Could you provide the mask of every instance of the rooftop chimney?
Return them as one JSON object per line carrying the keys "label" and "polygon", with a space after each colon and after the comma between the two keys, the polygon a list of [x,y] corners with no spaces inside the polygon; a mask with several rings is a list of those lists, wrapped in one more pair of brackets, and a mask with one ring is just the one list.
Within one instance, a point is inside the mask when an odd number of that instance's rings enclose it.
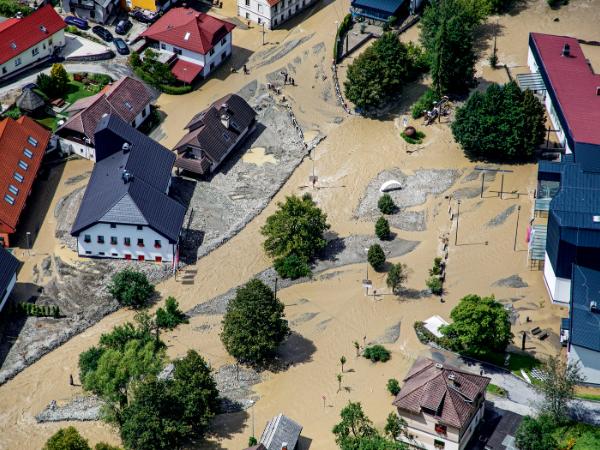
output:
{"label": "rooftop chimney", "polygon": [[281,450],[288,450],[288,446],[287,442],[283,442],[281,445]]}
{"label": "rooftop chimney", "polygon": [[126,170],[124,170],[122,174],[122,178],[125,184],[129,183],[133,178],[133,174],[130,172]]}
{"label": "rooftop chimney", "polygon": [[122,149],[124,153],[125,153],[129,152],[131,147],[129,143],[125,142],[124,144],[123,142]]}
{"label": "rooftop chimney", "polygon": [[569,57],[570,55],[570,45],[567,43],[565,43],[563,47],[562,54],[563,57]]}
{"label": "rooftop chimney", "polygon": [[590,304],[590,311],[593,313],[600,313],[600,309],[596,301],[591,301]]}
{"label": "rooftop chimney", "polygon": [[221,117],[221,122],[226,129],[229,129],[230,121],[230,117],[228,114],[224,113],[225,114],[221,114],[220,119]]}

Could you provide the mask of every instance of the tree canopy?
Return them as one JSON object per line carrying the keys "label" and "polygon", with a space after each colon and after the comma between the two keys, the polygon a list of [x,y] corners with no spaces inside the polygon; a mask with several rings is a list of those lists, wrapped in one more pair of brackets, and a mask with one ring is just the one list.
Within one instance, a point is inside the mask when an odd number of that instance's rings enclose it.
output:
{"label": "tree canopy", "polygon": [[230,301],[222,323],[223,327],[221,335],[221,339],[229,354],[241,361],[256,364],[263,363],[272,358],[281,342],[287,337],[290,332],[287,322],[284,317],[284,305],[274,295],[272,290],[261,281],[257,279],[253,279],[237,291],[235,298]]}
{"label": "tree canopy", "polygon": [[554,426],[552,419],[547,416],[540,416],[538,419],[526,416],[522,421],[515,435],[515,442],[520,450],[541,450],[556,449],[559,445],[553,436]]}
{"label": "tree canopy", "polygon": [[[307,263],[321,250],[327,245],[323,233],[331,227],[327,222],[327,216],[317,207],[310,194],[305,194],[301,198],[294,195],[287,197],[284,203],[278,203],[278,210],[267,218],[266,224],[261,228],[261,232],[266,238],[263,245],[265,250],[269,256],[282,259],[294,257],[305,265],[304,270],[298,269],[298,261],[288,261],[286,266],[283,261],[276,261],[276,267],[282,277],[291,277],[297,273],[304,273],[308,268]],[[285,267],[290,268],[290,274],[281,272]]]}
{"label": "tree canopy", "polygon": [[404,84],[416,78],[425,68],[424,58],[421,49],[412,44],[403,44],[394,33],[386,32],[360,55],[356,59],[348,68],[347,79],[344,83],[346,97],[359,108],[366,108],[379,106],[386,98],[399,94]]}
{"label": "tree canopy", "polygon": [[512,340],[511,325],[508,312],[503,305],[495,300],[494,296],[484,297],[471,294],[462,298],[459,303],[451,312],[452,324],[442,327],[441,332],[446,336],[454,349],[460,351],[479,356],[492,352],[504,352],[507,346]]}
{"label": "tree canopy", "polygon": [[408,277],[407,271],[408,271],[406,264],[401,263],[393,264],[388,273],[386,281],[387,286],[392,289],[393,294],[397,294],[401,290]]}
{"label": "tree canopy", "polygon": [[584,381],[584,377],[580,372],[579,364],[572,364],[563,360],[559,355],[545,359],[542,370],[545,375],[537,386],[538,390],[543,394],[544,400],[541,409],[542,413],[550,418],[557,424],[565,421],[568,417],[568,409],[569,403],[574,397],[576,384],[580,383]]}
{"label": "tree canopy", "polygon": [[465,93],[474,83],[474,67],[476,60],[474,46],[475,32],[487,13],[487,9],[482,1],[475,0],[433,0],[426,6],[420,22],[421,32],[420,37],[430,69],[433,89],[438,96],[448,93]]}
{"label": "tree canopy", "polygon": [[81,436],[76,428],[70,425],[68,428],[61,428],[47,440],[43,450],[91,450],[87,440]]}
{"label": "tree canopy", "polygon": [[144,273],[129,269],[125,269],[113,276],[109,289],[110,294],[123,305],[138,308],[146,305],[146,304],[154,293],[154,288],[150,283]]}
{"label": "tree canopy", "polygon": [[156,312],[156,325],[161,328],[173,329],[179,324],[188,322],[186,315],[179,309],[179,305],[177,301],[174,297],[170,296],[165,300],[165,308],[159,307]]}
{"label": "tree canopy", "polygon": [[544,107],[531,91],[527,90],[522,92],[514,81],[503,85],[491,84],[485,92],[473,92],[463,107],[457,109],[455,120],[452,124],[452,130],[455,140],[459,143],[470,158],[495,161],[517,162],[526,160],[532,157],[537,147],[544,141],[545,131],[545,114]]}

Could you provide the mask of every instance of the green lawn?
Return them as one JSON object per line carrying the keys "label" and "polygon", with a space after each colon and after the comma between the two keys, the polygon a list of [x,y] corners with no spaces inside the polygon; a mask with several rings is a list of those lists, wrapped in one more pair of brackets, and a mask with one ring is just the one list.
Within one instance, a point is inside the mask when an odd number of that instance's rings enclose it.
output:
{"label": "green lawn", "polygon": [[507,394],[506,390],[494,384],[490,383],[485,390],[489,393],[500,397],[507,397]]}
{"label": "green lawn", "polygon": [[60,116],[45,116],[47,117],[39,118],[34,119],[43,126],[54,132],[58,126],[58,121],[62,119],[64,119],[64,117]]}
{"label": "green lawn", "polygon": [[600,401],[600,394],[579,393],[578,392],[577,394],[576,392],[575,397],[580,399],[596,401]]}
{"label": "green lawn", "polygon": [[[486,361],[498,366],[506,368],[514,374],[522,378],[521,369],[530,374],[531,370],[532,369],[541,365],[540,361],[534,357],[528,354],[512,353],[491,353],[481,357],[479,359]],[[505,359],[507,354],[510,355],[508,366],[505,365]]]}
{"label": "green lawn", "polygon": [[64,98],[67,103],[71,104],[78,100],[82,98],[88,97],[96,94],[103,88],[99,86],[86,86],[82,83],[77,81],[72,80],[68,83],[66,93]]}

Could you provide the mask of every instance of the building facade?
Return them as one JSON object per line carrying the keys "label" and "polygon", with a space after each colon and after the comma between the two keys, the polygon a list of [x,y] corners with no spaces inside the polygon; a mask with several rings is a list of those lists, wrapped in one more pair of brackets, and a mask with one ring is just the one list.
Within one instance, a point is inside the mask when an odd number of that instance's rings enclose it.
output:
{"label": "building facade", "polygon": [[437,363],[431,359],[421,358],[416,361],[404,379],[404,385],[393,403],[400,417],[406,421],[408,436],[400,436],[401,440],[414,447],[429,450],[464,450],[485,413],[485,391],[490,379],[488,378],[462,371],[448,365]]}
{"label": "building facade", "polygon": [[120,6],[121,0],[62,0],[62,6],[64,11],[93,22],[100,24],[105,24],[117,14],[120,10]]}
{"label": "building facade", "polygon": [[1,312],[9,298],[16,283],[17,279],[17,271],[20,264],[18,260],[10,253],[1,246],[0,247],[0,312]]}
{"label": "building facade", "polygon": [[238,16],[249,21],[262,25],[267,29],[272,29],[276,28],[286,21],[290,19],[311,6],[315,4],[317,0],[237,0],[238,4]]}
{"label": "building facade", "polygon": [[398,19],[409,14],[414,14],[421,5],[424,0],[352,0],[350,11],[354,20],[365,21],[369,23],[381,24],[388,22],[394,18]]}
{"label": "building facade", "polygon": [[232,24],[204,13],[198,12],[190,8],[172,8],[157,21],[141,34],[148,46],[160,52],[171,56],[168,60],[172,62],[171,71],[176,78],[185,83],[192,83],[199,78],[206,78],[232,54],[232,30],[236,27]]}
{"label": "building facade", "polygon": [[103,118],[98,126],[95,136],[97,159],[71,232],[77,239],[77,253],[81,256],[159,262],[174,262],[177,258],[179,240],[186,208],[169,196],[172,169],[175,159],[175,155],[115,115],[110,115]]}
{"label": "building facade", "polygon": [[50,5],[46,5],[23,18],[10,18],[0,24],[0,81],[11,78],[28,69],[33,65],[47,60],[58,54],[65,44],[64,29],[66,25],[62,19]]}

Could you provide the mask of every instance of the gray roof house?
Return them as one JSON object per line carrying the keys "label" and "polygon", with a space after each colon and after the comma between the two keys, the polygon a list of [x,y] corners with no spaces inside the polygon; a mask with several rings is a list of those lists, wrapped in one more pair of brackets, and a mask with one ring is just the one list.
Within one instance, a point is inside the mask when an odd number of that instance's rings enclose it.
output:
{"label": "gray roof house", "polygon": [[[168,261],[173,259],[187,208],[168,195],[175,155],[164,147],[135,129],[115,115],[106,115],[99,123],[95,135],[96,148],[99,159],[95,165],[71,232],[78,239],[79,255],[119,257],[129,259]],[[143,242],[144,238],[155,242],[154,251],[147,250]],[[172,247],[165,255],[161,237],[167,240]],[[110,235],[111,247],[103,248],[105,244],[104,233]],[[91,243],[91,234],[98,234],[97,242]],[[138,243],[138,248],[132,252],[132,240]],[[102,231],[89,231],[94,227]]]}
{"label": "gray roof house", "polygon": [[176,144],[174,149],[178,155],[175,167],[202,175],[208,174],[215,170],[220,163],[254,130],[256,113],[244,99],[235,94],[230,94],[216,101],[208,108],[195,115],[185,127],[189,132]]}
{"label": "gray roof house", "polygon": [[62,7],[65,12],[74,14],[79,17],[101,24],[105,24],[116,14],[120,11],[120,0],[62,0]]}
{"label": "gray roof house", "polygon": [[268,422],[258,442],[263,445],[268,450],[293,450],[297,449],[298,441],[302,430],[302,426],[281,413]]}
{"label": "gray roof house", "polygon": [[0,311],[1,311],[13,288],[16,281],[16,274],[20,264],[18,260],[8,251],[1,246],[0,247]]}

